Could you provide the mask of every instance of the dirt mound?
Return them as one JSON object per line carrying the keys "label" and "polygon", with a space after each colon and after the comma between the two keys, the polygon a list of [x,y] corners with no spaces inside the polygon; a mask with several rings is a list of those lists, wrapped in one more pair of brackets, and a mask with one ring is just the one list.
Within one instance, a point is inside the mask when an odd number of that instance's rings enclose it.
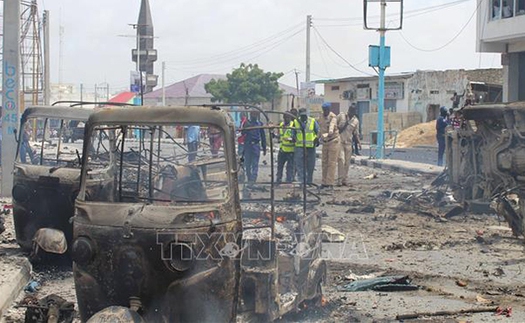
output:
{"label": "dirt mound", "polygon": [[403,148],[408,148],[416,146],[432,146],[437,145],[436,136],[436,121],[429,121],[431,122],[418,124],[408,128],[400,132],[397,137],[396,147]]}

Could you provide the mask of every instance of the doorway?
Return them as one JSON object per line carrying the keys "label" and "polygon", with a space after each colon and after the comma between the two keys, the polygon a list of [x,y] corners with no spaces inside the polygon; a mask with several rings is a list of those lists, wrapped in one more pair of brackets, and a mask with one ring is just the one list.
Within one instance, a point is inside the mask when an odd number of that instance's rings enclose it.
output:
{"label": "doorway", "polygon": [[426,122],[429,122],[437,119],[439,115],[439,111],[440,107],[438,104],[429,104],[427,107],[427,113]]}
{"label": "doorway", "polygon": [[358,101],[357,104],[357,111],[359,122],[359,131],[361,138],[362,136],[362,125],[363,115],[367,113],[369,113],[370,107],[370,102],[368,101]]}

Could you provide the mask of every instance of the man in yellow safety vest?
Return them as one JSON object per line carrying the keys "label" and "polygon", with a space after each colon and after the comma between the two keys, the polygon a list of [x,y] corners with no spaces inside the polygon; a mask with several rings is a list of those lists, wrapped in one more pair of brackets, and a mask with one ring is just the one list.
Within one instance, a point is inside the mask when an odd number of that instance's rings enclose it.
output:
{"label": "man in yellow safety vest", "polygon": [[319,125],[315,119],[308,116],[307,110],[302,107],[299,111],[299,118],[294,120],[292,133],[295,141],[295,151],[294,153],[295,165],[299,181],[304,182],[305,178],[304,175],[306,175],[306,184],[313,184],[313,175],[315,167],[316,157],[316,148],[319,144],[319,140],[318,136],[319,132]]}
{"label": "man in yellow safety vest", "polygon": [[294,156],[295,144],[293,139],[292,130],[293,123],[292,122],[292,116],[289,114],[285,114],[283,119],[285,120],[279,124],[279,137],[280,147],[277,160],[277,183],[282,183],[283,171],[286,163],[286,182],[289,183],[293,182],[294,178]]}

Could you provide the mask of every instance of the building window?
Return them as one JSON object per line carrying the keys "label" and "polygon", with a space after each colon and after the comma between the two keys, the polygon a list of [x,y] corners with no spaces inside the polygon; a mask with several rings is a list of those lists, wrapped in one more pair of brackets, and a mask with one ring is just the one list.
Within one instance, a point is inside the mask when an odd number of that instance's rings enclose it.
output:
{"label": "building window", "polygon": [[491,20],[505,19],[513,17],[519,15],[525,14],[525,0],[493,0],[489,1],[491,16]]}
{"label": "building window", "polygon": [[502,0],[502,11],[501,9],[502,17],[505,18],[510,18],[514,16],[515,8],[515,0]]}
{"label": "building window", "polygon": [[340,90],[340,86],[332,86],[331,89],[333,91],[339,91]]}
{"label": "building window", "polygon": [[525,0],[517,0],[516,15],[521,15],[525,14]]}
{"label": "building window", "polygon": [[398,111],[397,110],[397,100],[393,99],[385,99],[384,102],[384,107],[385,111],[394,112]]}

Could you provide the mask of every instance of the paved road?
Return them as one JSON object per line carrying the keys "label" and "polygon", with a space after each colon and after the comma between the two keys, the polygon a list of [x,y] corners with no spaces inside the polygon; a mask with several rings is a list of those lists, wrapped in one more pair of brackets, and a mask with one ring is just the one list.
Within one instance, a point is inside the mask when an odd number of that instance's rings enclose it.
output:
{"label": "paved road", "polygon": [[[415,148],[396,148],[393,154],[388,158],[390,159],[407,161],[428,164],[437,165],[437,147],[417,147]],[[369,155],[369,151],[368,146],[363,146],[362,155],[367,156]],[[388,153],[392,150],[387,149],[386,153]]]}

